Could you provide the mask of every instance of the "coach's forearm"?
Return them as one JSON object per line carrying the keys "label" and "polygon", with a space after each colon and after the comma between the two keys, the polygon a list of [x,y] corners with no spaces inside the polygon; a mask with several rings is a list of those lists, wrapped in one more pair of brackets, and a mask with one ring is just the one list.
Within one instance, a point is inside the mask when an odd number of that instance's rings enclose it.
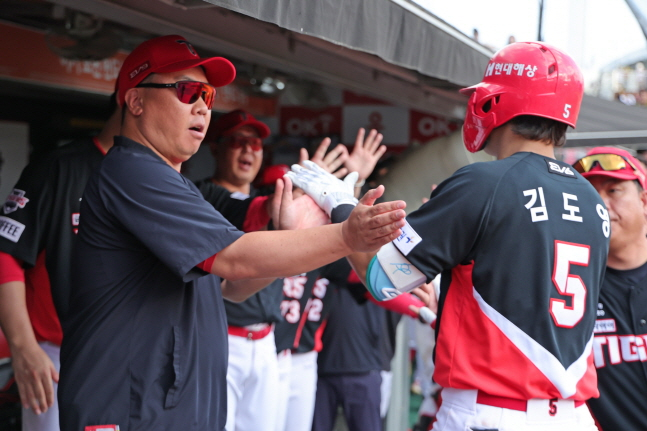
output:
{"label": "coach's forearm", "polygon": [[349,245],[345,243],[342,231],[342,224],[336,224],[294,231],[268,231],[247,233],[230,245],[219,252],[213,264],[211,272],[224,278],[233,281],[250,278],[281,277],[286,277],[313,270],[339,259],[353,252]]}

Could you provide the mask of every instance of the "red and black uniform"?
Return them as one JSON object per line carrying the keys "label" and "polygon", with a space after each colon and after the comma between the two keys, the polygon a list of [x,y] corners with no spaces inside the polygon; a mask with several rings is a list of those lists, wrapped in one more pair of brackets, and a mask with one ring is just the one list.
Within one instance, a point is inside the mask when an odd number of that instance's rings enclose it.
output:
{"label": "red and black uniform", "polygon": [[638,268],[624,271],[607,268],[598,304],[593,349],[598,378],[599,398],[589,400],[588,405],[600,429],[604,431],[627,430],[647,430],[647,263]]}
{"label": "red and black uniform", "polygon": [[608,215],[601,199],[590,183],[566,164],[534,153],[520,152],[501,160],[472,164],[461,169],[437,188],[427,203],[406,218],[419,237],[409,236],[410,241],[394,241],[405,257],[431,280],[442,271],[441,292],[438,317],[434,380],[445,388],[479,390],[492,395],[520,400],[555,398],[585,400],[598,395],[596,375],[593,363],[593,335],[599,292],[606,265],[609,231]]}
{"label": "red and black uniform", "polygon": [[331,303],[330,291],[344,283],[350,270],[349,264],[343,259],[330,264],[311,272],[295,276],[277,280],[273,283],[282,285],[283,297],[281,304],[281,312],[283,319],[275,326],[275,333],[277,352],[288,349],[295,353],[302,353],[321,350],[321,326],[329,311]]}
{"label": "red and black uniform", "polygon": [[70,273],[74,263],[71,258],[72,248],[78,229],[82,193],[91,174],[97,170],[105,154],[96,140],[89,138],[68,144],[30,163],[23,171],[21,176],[0,212],[0,252],[7,253],[22,262],[25,268],[26,298],[30,319],[38,341],[47,341],[57,345],[61,345],[62,333],[57,314],[65,313],[68,307],[70,287]]}

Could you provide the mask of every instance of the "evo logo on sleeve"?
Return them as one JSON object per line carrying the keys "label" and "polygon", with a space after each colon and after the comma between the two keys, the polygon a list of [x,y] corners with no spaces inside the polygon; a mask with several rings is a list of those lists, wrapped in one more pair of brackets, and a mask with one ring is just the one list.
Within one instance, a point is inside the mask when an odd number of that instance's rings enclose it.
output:
{"label": "evo logo on sleeve", "polygon": [[557,174],[560,175],[571,178],[576,178],[575,174],[571,166],[565,163],[556,161],[554,160],[544,159],[547,165],[549,173]]}

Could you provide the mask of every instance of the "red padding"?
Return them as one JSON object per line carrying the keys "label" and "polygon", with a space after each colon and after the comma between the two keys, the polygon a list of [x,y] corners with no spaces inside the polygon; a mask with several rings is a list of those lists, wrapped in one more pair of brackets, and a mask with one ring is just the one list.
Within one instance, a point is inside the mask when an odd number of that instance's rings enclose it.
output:
{"label": "red padding", "polygon": [[418,314],[414,312],[408,307],[412,305],[420,308],[426,305],[421,300],[408,293],[404,293],[386,301],[376,301],[371,294],[367,290],[365,297],[377,305],[385,309],[401,314],[410,316],[414,318],[418,318]]}

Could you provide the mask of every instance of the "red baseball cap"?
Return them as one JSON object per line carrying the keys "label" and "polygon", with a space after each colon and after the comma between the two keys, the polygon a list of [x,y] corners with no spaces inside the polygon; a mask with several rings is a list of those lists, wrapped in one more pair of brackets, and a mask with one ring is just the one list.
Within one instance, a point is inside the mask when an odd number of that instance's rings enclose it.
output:
{"label": "red baseball cap", "polygon": [[251,114],[243,110],[240,109],[232,111],[221,116],[215,121],[211,122],[206,136],[205,141],[216,141],[221,137],[232,133],[244,126],[249,126],[255,129],[261,139],[264,139],[270,135],[270,130],[268,126],[262,122],[258,120]]}
{"label": "red baseball cap", "polygon": [[588,151],[586,156],[575,163],[574,166],[582,166],[582,161],[595,159],[589,156],[610,154],[620,156],[626,161],[625,166],[618,169],[613,169],[605,168],[600,161],[595,161],[591,162],[591,168],[580,174],[585,177],[604,176],[624,180],[638,180],[643,189],[647,190],[647,173],[641,163],[627,151],[616,147],[597,147]]}
{"label": "red baseball cap", "polygon": [[152,73],[170,73],[190,69],[201,65],[205,72],[208,83],[215,87],[220,87],[231,83],[236,75],[236,69],[230,61],[222,57],[200,58],[193,46],[180,35],[168,35],[147,40],[136,47],[127,57],[121,67],[116,84],[119,106],[123,106],[126,92],[137,85],[145,78]]}

